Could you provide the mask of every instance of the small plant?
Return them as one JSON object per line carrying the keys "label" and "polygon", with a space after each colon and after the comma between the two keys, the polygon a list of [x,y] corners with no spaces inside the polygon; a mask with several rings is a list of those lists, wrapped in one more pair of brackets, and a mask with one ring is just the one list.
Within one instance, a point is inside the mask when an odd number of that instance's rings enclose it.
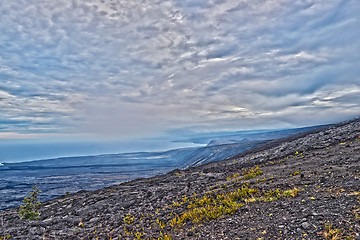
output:
{"label": "small plant", "polygon": [[134,221],[134,216],[130,215],[132,214],[127,214],[123,219],[125,224],[127,224],[132,225]]}
{"label": "small plant", "polygon": [[295,176],[299,174],[300,172],[301,174],[301,170],[293,172],[290,176]]}
{"label": "small plant", "polygon": [[160,240],[171,240],[172,239],[171,236],[170,236],[166,234],[163,234],[160,230],[160,236],[161,234],[160,238],[157,239]]}
{"label": "small plant", "polygon": [[233,175],[226,178],[226,180],[228,180],[239,177],[241,175],[238,173],[234,173]]}
{"label": "small plant", "polygon": [[[265,197],[264,200],[270,202],[276,200],[282,196],[281,190],[278,188],[274,190],[271,189],[267,192],[264,193]],[[285,196],[285,191],[284,194]]]}
{"label": "small plant", "polygon": [[23,202],[25,205],[20,206],[19,211],[20,214],[22,219],[34,220],[38,220],[40,215],[40,213],[38,210],[38,209],[41,204],[38,199],[38,195],[41,191],[38,188],[36,184],[35,184],[33,188],[32,187],[33,191],[28,194],[31,196],[23,198]]}
{"label": "small plant", "polygon": [[323,235],[325,239],[335,240],[339,239],[343,239],[342,232],[340,229],[334,228],[333,227],[329,222],[326,222],[325,225],[325,231],[322,232]]}
{"label": "small plant", "polygon": [[262,175],[263,173],[259,168],[259,166],[257,166],[253,168],[248,169],[250,170],[245,169],[243,172],[243,176],[245,180],[254,178],[255,177],[259,175]]}
{"label": "small plant", "polygon": [[296,187],[290,190],[285,191],[283,192],[284,196],[288,198],[297,196],[297,195],[299,191],[299,189],[297,189]]}
{"label": "small plant", "polygon": [[265,178],[261,179],[257,179],[256,183],[257,182],[261,182],[273,179],[274,177],[271,176],[271,177],[267,179]]}
{"label": "small plant", "polygon": [[145,234],[144,233],[136,232],[135,235],[136,239],[140,240]]}
{"label": "small plant", "polygon": [[166,224],[162,222],[157,218],[156,221],[157,224],[158,222],[159,227],[162,229],[167,226],[166,225]]}

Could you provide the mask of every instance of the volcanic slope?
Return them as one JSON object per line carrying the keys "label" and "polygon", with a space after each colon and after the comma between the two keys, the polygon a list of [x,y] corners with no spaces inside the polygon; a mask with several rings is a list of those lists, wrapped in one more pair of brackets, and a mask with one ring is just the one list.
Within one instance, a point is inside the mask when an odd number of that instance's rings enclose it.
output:
{"label": "volcanic slope", "polygon": [[17,207],[0,212],[0,239],[166,239],[360,239],[360,118],[355,120],[275,141],[234,158],[183,170],[176,170],[167,174],[146,179],[138,179],[133,181],[91,192],[82,191],[42,203],[40,210],[41,215],[39,221],[20,220]]}

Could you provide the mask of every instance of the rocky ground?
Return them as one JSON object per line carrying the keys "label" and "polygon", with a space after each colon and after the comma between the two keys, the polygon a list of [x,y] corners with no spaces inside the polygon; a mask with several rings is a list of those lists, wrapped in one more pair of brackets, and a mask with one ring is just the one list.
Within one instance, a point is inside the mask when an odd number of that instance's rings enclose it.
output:
{"label": "rocky ground", "polygon": [[82,191],[42,203],[39,210],[41,214],[38,221],[21,220],[17,207],[0,212],[0,239],[360,239],[360,119],[353,121],[272,142],[234,158],[184,170],[176,170],[165,175],[137,180],[91,192]]}

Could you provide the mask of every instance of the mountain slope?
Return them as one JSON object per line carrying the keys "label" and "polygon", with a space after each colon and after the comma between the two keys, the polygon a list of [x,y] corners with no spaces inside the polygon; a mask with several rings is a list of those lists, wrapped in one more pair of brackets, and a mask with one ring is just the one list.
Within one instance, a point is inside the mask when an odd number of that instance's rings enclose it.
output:
{"label": "mountain slope", "polygon": [[[68,192],[73,193],[82,190],[94,190],[132,180],[141,177],[149,177],[166,173],[174,169],[182,169],[229,158],[272,140],[298,132],[302,132],[308,129],[318,128],[319,126],[305,128],[278,130],[242,131],[224,135],[219,135],[215,134],[218,138],[210,143],[207,146],[177,149],[159,152],[145,152],[112,154],[108,154],[93,156],[69,157],[18,163],[5,163],[0,166],[0,210],[12,207],[19,206],[34,182],[36,182],[42,190],[40,197],[42,201],[53,199],[62,195]],[[232,144],[218,144],[226,142],[231,142]],[[204,137],[209,138],[209,133]]]}
{"label": "mountain slope", "polygon": [[42,203],[40,220],[34,222],[19,219],[16,209],[9,209],[1,212],[2,222],[0,226],[0,235],[18,239],[38,239],[42,237],[46,239],[97,239],[138,239],[258,239],[329,239],[337,233],[339,239],[359,239],[360,222],[360,120],[352,121],[268,143],[235,158],[182,170],[176,170],[168,174],[147,179],[141,179],[91,192],[84,191]]}
{"label": "mountain slope", "polygon": [[141,177],[149,177],[166,173],[177,168],[182,169],[192,166],[228,158],[252,148],[267,141],[254,141],[234,144],[215,146],[177,149],[163,152],[149,152],[131,153],[76,157],[53,159],[19,163],[5,164],[0,167],[0,209],[5,209],[10,207],[19,206],[21,202],[35,181],[42,190],[40,197],[43,201],[53,199],[62,195],[68,192],[72,193],[82,190],[94,190],[132,180]]}

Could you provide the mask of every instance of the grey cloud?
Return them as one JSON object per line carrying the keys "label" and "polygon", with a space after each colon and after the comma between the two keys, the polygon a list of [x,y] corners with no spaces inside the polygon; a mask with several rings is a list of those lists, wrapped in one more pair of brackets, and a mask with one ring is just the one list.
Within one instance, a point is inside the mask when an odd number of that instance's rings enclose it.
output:
{"label": "grey cloud", "polygon": [[[106,125],[113,126],[119,123],[127,124],[140,118],[150,125],[158,126],[158,122],[162,122],[164,127],[174,124],[191,125],[224,125],[238,127],[249,119],[272,119],[274,124],[280,124],[282,117],[290,123],[290,113],[294,108],[315,109],[325,106],[314,103],[316,96],[331,84],[339,89],[342,83],[348,85],[357,83],[360,44],[356,41],[360,36],[358,29],[360,8],[356,1],[265,1],[193,1],[177,1],[173,0],[155,1],[89,0],[85,1],[27,2],[21,5],[4,1],[0,3],[0,48],[5,50],[0,53],[0,89],[11,95],[0,99],[5,103],[6,114],[13,117],[23,113],[33,123],[43,122],[57,129],[63,125],[79,127],[87,117],[86,123],[92,128],[104,121],[110,121]],[[109,110],[116,120],[100,120],[89,112],[89,108],[106,109],[108,104],[115,106]],[[337,100],[337,111],[341,112],[341,106],[353,100],[346,94]],[[153,118],[141,113],[158,112],[159,116]],[[13,112],[10,107],[15,104],[19,110]],[[42,116],[35,120],[29,116]],[[124,114],[130,117],[120,117]]]}

